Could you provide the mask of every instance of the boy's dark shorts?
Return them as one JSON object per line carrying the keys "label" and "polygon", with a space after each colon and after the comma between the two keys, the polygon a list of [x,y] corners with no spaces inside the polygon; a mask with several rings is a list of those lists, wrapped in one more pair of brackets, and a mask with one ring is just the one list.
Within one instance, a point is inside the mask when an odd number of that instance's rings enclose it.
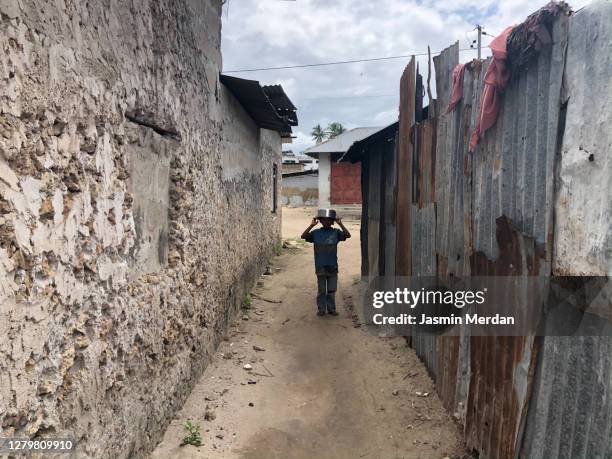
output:
{"label": "boy's dark shorts", "polygon": [[315,267],[315,271],[317,275],[323,275],[332,276],[337,275],[338,271],[338,266],[322,266],[320,267]]}

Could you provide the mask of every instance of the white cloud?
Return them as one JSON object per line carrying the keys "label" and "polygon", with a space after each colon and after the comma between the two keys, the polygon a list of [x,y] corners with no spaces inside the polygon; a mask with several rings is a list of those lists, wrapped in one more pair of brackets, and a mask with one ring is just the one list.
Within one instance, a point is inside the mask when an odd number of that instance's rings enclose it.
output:
{"label": "white cloud", "polygon": [[377,113],[373,116],[374,124],[382,126],[387,125],[392,123],[398,119],[398,108],[395,109],[382,111]]}
{"label": "white cloud", "polygon": [[[508,25],[519,23],[529,14],[545,4],[548,0],[516,0],[512,2],[489,0],[303,0],[291,1],[269,0],[230,0],[224,9],[222,39],[224,69],[259,68],[418,53],[427,50],[427,44],[436,52],[459,40],[461,48],[469,48],[467,36],[476,37],[472,30],[477,22],[483,24],[489,33],[499,33]],[[257,79],[263,84],[281,83],[298,109],[300,124],[292,149],[299,152],[311,144],[308,133],[315,124],[339,121],[347,127],[381,125],[391,122],[397,116],[399,79],[408,59],[393,60],[345,65],[234,74],[244,78]],[[421,73],[426,73],[427,57],[418,57]],[[460,54],[464,62],[475,57],[475,51]],[[578,0],[573,6],[582,7],[588,0]]]}

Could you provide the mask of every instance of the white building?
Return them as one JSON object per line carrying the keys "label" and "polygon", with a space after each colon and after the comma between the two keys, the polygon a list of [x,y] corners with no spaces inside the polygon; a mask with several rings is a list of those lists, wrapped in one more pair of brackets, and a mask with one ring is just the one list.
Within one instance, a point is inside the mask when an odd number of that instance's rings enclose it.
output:
{"label": "white building", "polygon": [[320,207],[329,207],[336,204],[361,204],[361,180],[360,163],[352,164],[341,160],[343,156],[354,143],[363,139],[378,131],[380,127],[362,127],[349,130],[336,137],[317,144],[305,150],[305,154],[318,160],[318,169],[319,197],[318,202]]}

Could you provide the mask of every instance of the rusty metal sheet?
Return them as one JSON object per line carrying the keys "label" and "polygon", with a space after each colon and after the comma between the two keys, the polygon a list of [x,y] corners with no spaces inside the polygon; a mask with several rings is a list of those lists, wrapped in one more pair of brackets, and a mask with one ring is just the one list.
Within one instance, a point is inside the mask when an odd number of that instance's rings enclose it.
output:
{"label": "rusty metal sheet", "polygon": [[[551,275],[554,245],[556,275],[572,267],[583,270],[570,274],[610,274],[612,196],[608,186],[612,162],[600,149],[611,142],[605,127],[612,122],[609,109],[612,84],[612,57],[604,52],[612,37],[612,7],[609,2],[585,8],[570,19],[561,16],[552,27],[553,42],[516,73],[506,89],[497,123],[482,139],[474,155],[466,154],[469,135],[474,130],[487,62],[473,63],[465,74],[463,99],[452,113],[444,114],[450,94],[451,73],[458,60],[458,45],[454,45],[435,58],[438,114],[435,147],[434,203],[435,271],[442,278],[451,275],[534,277]],[[413,347],[429,368],[445,406],[464,423],[468,447],[478,450],[481,457],[582,457],[607,457],[612,455],[612,344],[608,338],[570,340],[548,337],[471,337],[469,327],[462,327],[460,337],[436,337],[417,330],[411,338]],[[419,141],[420,125],[412,130],[417,139],[402,137],[411,133],[409,124],[400,133],[398,160],[398,190],[415,193],[415,204],[410,211],[397,200],[398,223],[410,223],[410,264],[413,274],[430,273],[432,253],[422,230],[430,212],[423,171],[428,168],[421,155],[426,147]],[[561,103],[568,21],[570,27],[567,70],[569,98],[565,136]],[[560,198],[554,201],[555,160],[559,141],[563,140]],[[523,300],[518,313],[536,319],[543,305]],[[398,230],[398,267],[407,245],[400,248],[405,226]],[[592,233],[577,227],[581,218],[593,226]],[[553,241],[553,207],[560,225]],[[577,253],[569,252],[576,237],[582,238]],[[595,204],[591,209],[586,193],[595,194]],[[411,155],[408,162],[399,163],[408,150]],[[597,187],[591,187],[589,170]],[[589,169],[596,162],[597,173]]]}
{"label": "rusty metal sheet", "polygon": [[396,209],[395,205],[396,155],[396,136],[394,135],[389,139],[373,143],[368,146],[367,151],[361,158],[361,185],[363,196],[361,235],[362,257],[362,276],[394,275],[395,265],[395,244],[396,240],[395,227]]}
{"label": "rusty metal sheet", "polygon": [[412,205],[411,217],[412,253],[412,276],[424,276],[431,277],[436,275],[437,269],[436,263],[435,240],[436,229],[435,220],[435,207],[434,203],[427,203],[421,208],[416,204]]}
{"label": "rusty metal sheet", "polygon": [[[568,288],[572,291],[572,302],[581,295],[575,295],[575,288],[581,284],[585,288],[583,300],[573,304],[580,309],[585,309],[585,314],[567,313],[567,308],[560,314],[547,316],[546,324],[547,336],[543,337],[539,357],[521,455],[537,459],[552,457],[593,458],[612,458],[612,332],[609,317],[612,300],[612,283],[608,278],[586,277],[561,278],[555,286],[561,290]],[[607,313],[608,320],[602,320],[602,311]]]}
{"label": "rusty metal sheet", "polygon": [[466,411],[471,377],[470,346],[471,340],[469,327],[461,327],[459,335],[453,335],[443,334],[437,337],[437,349],[436,389],[444,406],[458,422],[465,425]]}
{"label": "rusty metal sheet", "polygon": [[[558,109],[563,61],[564,30],[560,22],[555,29],[555,45],[544,52],[509,85],[496,126],[488,132],[473,156],[468,154],[467,147],[470,133],[474,129],[487,62],[471,64],[465,72],[463,99],[452,113],[439,115],[437,130],[436,161],[436,247],[441,278],[447,275],[507,275],[530,276],[551,272],[545,256],[550,257],[550,233],[552,217],[552,183],[556,134],[558,126]],[[485,457],[514,457],[522,437],[536,355],[533,337],[470,337],[467,332],[458,342],[440,338],[436,347],[438,355],[437,385],[446,406],[456,411],[464,419],[468,445],[478,450]],[[443,113],[448,103],[452,70],[458,61],[458,51],[452,46],[435,60],[438,89],[439,113]],[[498,247],[500,216],[503,230],[507,233],[508,253],[502,253]],[[528,267],[525,271],[508,269],[513,265]],[[519,227],[511,228],[510,221]]]}
{"label": "rusty metal sheet", "polygon": [[[537,356],[535,336],[491,337],[472,336],[470,340],[470,379],[465,421],[466,441],[469,447],[477,449],[484,457],[514,458],[521,444]],[[495,239],[498,246],[498,259],[490,260],[483,251],[476,251],[471,258],[471,271],[473,276],[494,276],[537,277],[550,268],[550,264],[541,259],[542,253],[534,238],[528,237],[515,228],[507,217],[503,216],[495,220]],[[534,321],[540,317],[544,305],[526,301],[522,292],[516,292],[514,310]],[[518,282],[517,287],[525,284]]]}
{"label": "rusty metal sheet", "polygon": [[[570,17],[565,74],[567,105],[564,131],[559,156],[558,195],[555,203],[554,274],[561,276],[610,276],[612,264],[610,220],[612,210],[610,145],[612,141],[609,127],[612,122],[610,107],[612,100],[612,58],[609,51],[612,38],[612,3],[597,1]],[[612,340],[608,326],[599,321],[587,336],[547,336],[543,338],[521,455],[538,459],[552,457],[592,458],[612,457]],[[612,289],[609,283],[602,292],[604,308],[608,310],[612,299]]]}
{"label": "rusty metal sheet", "polygon": [[537,59],[521,70],[515,78],[510,80],[504,94],[500,111],[496,124],[485,133],[473,156],[473,213],[474,230],[473,243],[474,249],[484,252],[489,259],[495,260],[499,254],[495,238],[495,218],[506,215],[520,231],[535,238],[536,242],[543,250],[547,260],[551,260],[552,246],[552,226],[554,194],[554,162],[559,124],[560,100],[565,49],[567,38],[567,20],[563,17],[553,25],[553,44],[541,51]]}
{"label": "rusty metal sheet", "polygon": [[399,134],[397,157],[397,167],[396,218],[396,276],[411,276],[411,230],[410,215],[412,199],[412,173],[411,175],[413,157],[412,152],[413,148],[410,138],[410,132],[415,120],[415,86],[416,82],[415,59],[413,56],[410,62],[405,69],[400,81],[400,111]]}
{"label": "rusty metal sheet", "polygon": [[387,206],[385,201],[386,195],[386,189],[385,185],[386,177],[384,146],[380,144],[379,148],[380,152],[379,172],[380,179],[378,183],[380,198],[380,214],[379,218],[380,224],[379,228],[378,267],[378,272],[379,276],[385,276],[385,259],[386,251],[385,249],[387,232],[385,227]]}
{"label": "rusty metal sheet", "polygon": [[413,327],[411,337],[411,346],[425,365],[430,375],[435,382],[437,379],[438,362],[437,351],[438,336],[419,329],[417,327]]}
{"label": "rusty metal sheet", "polygon": [[612,53],[612,2],[599,2],[581,10],[571,18],[570,24],[564,80],[566,85],[567,108],[564,134],[560,154],[558,195],[555,207],[555,244],[553,268],[556,275],[573,276],[612,276],[612,156],[610,151],[612,144]]}
{"label": "rusty metal sheet", "polygon": [[435,71],[436,99],[436,111],[439,119],[443,117],[439,115],[446,113],[447,108],[452,90],[452,72],[454,68],[459,62],[459,41],[443,50],[439,55],[433,57]]}
{"label": "rusty metal sheet", "polygon": [[534,367],[533,337],[481,337],[472,336],[470,344],[471,377],[465,423],[466,441],[468,448],[476,448],[480,453],[480,457],[499,458],[514,458],[519,445],[521,424],[528,398],[529,388],[522,382],[531,380]]}
{"label": "rusty metal sheet", "polygon": [[361,220],[360,231],[361,261],[361,275],[365,277],[369,275],[368,244],[368,226],[367,222],[369,221],[369,181],[370,183],[369,174],[370,173],[369,166],[369,158],[366,154],[362,161],[361,176],[362,202]]}
{"label": "rusty metal sheet", "polygon": [[415,201],[421,209],[427,203],[433,203],[435,199],[435,131],[436,122],[435,119],[429,119],[415,125],[414,132],[417,147],[414,151],[417,168],[414,175],[416,180],[416,192]]}
{"label": "rusty metal sheet", "polygon": [[[429,149],[422,132],[418,132],[417,142],[419,155],[419,206],[423,205],[428,194],[425,190],[429,164],[425,160],[430,158],[432,177],[430,182],[434,213],[430,231],[433,238],[435,263],[436,268],[433,274],[437,274],[442,278],[446,278],[448,273],[449,242],[455,230],[449,223],[449,217],[455,205],[455,195],[456,185],[453,181],[453,168],[458,166],[457,160],[453,161],[453,152],[463,148],[455,143],[460,141],[454,133],[458,131],[457,125],[461,126],[463,115],[469,108],[458,107],[462,111],[458,116],[454,114],[445,114],[451,90],[451,78],[452,70],[459,61],[459,46],[457,42],[434,58],[436,73],[436,88],[437,96],[435,113],[439,114],[432,129],[433,143],[429,157],[422,152]],[[425,362],[436,383],[436,388],[446,408],[461,419],[465,410],[469,380],[469,340],[462,336],[432,336],[416,330],[412,339],[412,345],[418,354]],[[425,274],[430,274],[431,260],[424,264],[417,258],[417,269]],[[470,100],[472,79],[468,76],[463,85],[468,87],[463,93],[468,96],[465,100]],[[462,236],[460,243],[462,248],[464,243]],[[472,193],[467,193],[469,200]],[[423,240],[424,234],[420,233]]]}
{"label": "rusty metal sheet", "polygon": [[368,226],[368,257],[369,269],[368,271],[370,276],[377,276],[381,273],[379,267],[381,219],[381,214],[383,213],[384,199],[381,193],[381,183],[382,157],[379,151],[374,151],[369,155],[368,162],[369,173],[368,194],[368,206],[369,212],[367,224]]}
{"label": "rusty metal sheet", "polygon": [[[435,246],[435,203],[427,203],[421,208],[416,204],[412,204],[411,218],[412,254],[412,276],[423,276],[428,277],[435,276],[437,272]],[[437,335],[426,332],[419,327],[412,326],[411,345],[417,354],[425,364],[433,379],[437,380],[438,367],[437,344]]]}
{"label": "rusty metal sheet", "polygon": [[384,185],[385,207],[384,217],[385,225],[385,239],[384,252],[385,266],[384,271],[386,276],[395,276],[396,242],[396,185],[397,173],[396,168],[398,135],[396,134],[393,141],[388,143],[384,151],[383,168],[385,178]]}
{"label": "rusty metal sheet", "polygon": [[[559,105],[566,33],[566,20],[558,20],[553,27],[553,45],[541,52],[538,58],[517,74],[508,84],[497,121],[480,142],[472,158],[473,253],[471,257],[471,275],[533,276],[550,274],[554,164],[557,133],[559,126]],[[483,457],[515,457],[521,444],[537,354],[534,336],[521,337],[472,337],[470,344],[471,375],[465,425],[468,446],[478,449]],[[538,316],[543,306],[528,301],[516,306],[522,315]]]}
{"label": "rusty metal sheet", "polygon": [[460,357],[461,343],[461,336],[439,336],[437,339],[437,368],[436,389],[442,401],[444,406],[449,412],[453,413],[457,412],[458,397],[457,396],[458,381],[461,376],[459,375],[461,359]]}
{"label": "rusty metal sheet", "polygon": [[434,59],[436,70],[436,83],[438,90],[438,118],[436,131],[435,162],[435,196],[437,216],[436,224],[439,229],[437,233],[436,248],[438,255],[445,258],[445,269],[440,272],[442,278],[452,275],[469,275],[469,258],[472,243],[471,216],[471,157],[468,153],[467,145],[474,117],[472,107],[477,106],[480,95],[481,76],[480,65],[474,66],[470,65],[464,75],[464,97],[451,113],[445,113],[450,97],[450,89],[452,71],[458,62],[458,43],[445,50]]}
{"label": "rusty metal sheet", "polygon": [[[465,421],[466,441],[469,447],[477,449],[483,457],[507,458],[515,457],[521,445],[538,352],[534,336],[500,337],[483,337],[471,336],[470,341],[470,379]],[[535,277],[550,269],[550,265],[541,259],[542,253],[534,238],[528,237],[515,228],[506,216],[495,219],[495,239],[498,246],[498,258],[492,261],[481,251],[475,252],[471,258],[472,276],[498,276]],[[519,293],[516,297],[515,311],[532,318],[539,317],[543,306],[524,301],[524,296]],[[522,305],[530,305],[527,310]]]}
{"label": "rusty metal sheet", "polygon": [[536,459],[544,459],[554,457],[589,458],[605,458],[612,457],[612,365],[612,339],[608,336],[546,336],[543,342],[539,364],[535,378],[534,389],[521,456]]}
{"label": "rusty metal sheet", "polygon": [[[438,254],[448,261],[449,245],[449,223],[452,204],[450,192],[451,182],[451,174],[452,142],[455,137],[452,133],[454,124],[454,113],[447,114],[446,110],[450,98],[452,69],[459,63],[459,45],[457,41],[455,44],[444,50],[437,56],[433,58],[435,70],[437,98],[436,102],[437,106],[436,113],[438,112],[436,148],[436,162],[435,199],[437,211],[437,226],[440,230],[437,234],[436,249]],[[446,271],[439,273],[444,276]],[[440,265],[447,267],[447,263]]]}

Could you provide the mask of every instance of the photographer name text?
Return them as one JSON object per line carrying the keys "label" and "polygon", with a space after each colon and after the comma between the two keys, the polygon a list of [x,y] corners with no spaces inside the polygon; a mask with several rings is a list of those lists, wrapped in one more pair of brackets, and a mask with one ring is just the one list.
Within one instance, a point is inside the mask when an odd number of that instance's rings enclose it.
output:
{"label": "photographer name text", "polygon": [[[372,305],[374,309],[378,310],[386,306],[399,306],[413,309],[420,305],[444,305],[453,306],[460,310],[467,306],[480,306],[485,303],[487,289],[472,291],[440,291],[423,289],[415,290],[397,288],[392,291],[374,291],[372,295]],[[419,314],[409,313],[403,313],[392,315],[379,312],[372,315],[372,322],[376,325],[501,325],[515,325],[515,317],[497,314],[489,315],[480,315],[476,313],[462,315],[448,314],[441,316],[423,313]]]}
{"label": "photographer name text", "polygon": [[497,314],[490,316],[484,316],[476,314],[466,314],[465,317],[452,314],[449,316],[430,316],[422,313],[420,317],[416,315],[404,313],[398,315],[388,316],[381,313],[377,313],[372,316],[372,322],[376,325],[464,325],[515,325],[515,318],[511,316],[504,316]]}

